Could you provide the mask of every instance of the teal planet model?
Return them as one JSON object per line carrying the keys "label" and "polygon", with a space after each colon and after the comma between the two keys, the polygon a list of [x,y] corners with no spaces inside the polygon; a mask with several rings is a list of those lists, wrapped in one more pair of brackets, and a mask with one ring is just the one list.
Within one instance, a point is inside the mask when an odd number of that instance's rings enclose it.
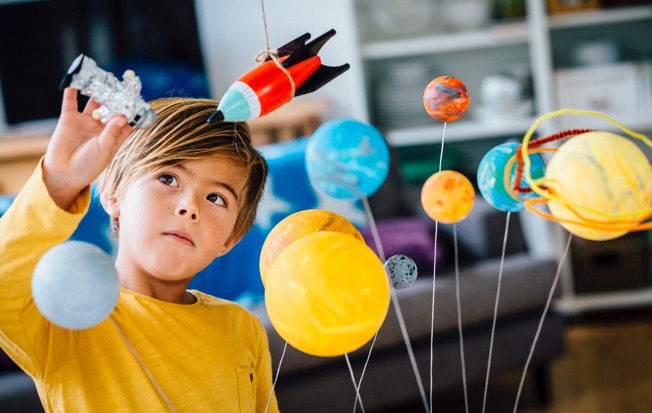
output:
{"label": "teal planet model", "polygon": [[[498,209],[507,212],[516,212],[521,211],[524,207],[524,201],[514,198],[506,188],[504,179],[505,171],[510,160],[515,154],[520,143],[514,142],[508,142],[496,146],[487,152],[479,163],[477,174],[477,183],[482,196],[489,204]],[[538,154],[530,154],[529,156],[531,163],[530,172],[533,179],[537,179],[543,177],[545,172],[545,164],[542,159]],[[514,161],[509,172],[509,185],[513,187],[516,177],[517,163]],[[534,198],[539,196],[531,192],[518,195],[523,198]],[[520,187],[527,188],[530,186],[523,180]]]}

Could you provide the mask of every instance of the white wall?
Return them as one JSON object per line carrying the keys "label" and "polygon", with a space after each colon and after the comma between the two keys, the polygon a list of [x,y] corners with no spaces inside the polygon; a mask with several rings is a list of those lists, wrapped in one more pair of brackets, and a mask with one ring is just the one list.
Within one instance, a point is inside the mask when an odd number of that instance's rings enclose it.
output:
{"label": "white wall", "polygon": [[[333,107],[328,117],[350,117],[363,121],[368,119],[363,71],[358,44],[353,2],[348,0],[309,1],[304,0],[267,0],[265,4],[265,9],[270,48],[277,48],[307,32],[311,33],[313,39],[332,28],[338,33],[324,45],[320,53],[323,64],[335,67],[348,62],[351,66],[349,70],[315,92],[297,98],[297,102],[310,97],[319,97],[331,100]],[[265,49],[265,35],[260,0],[195,0],[200,36],[212,97],[219,100],[230,84],[257,64],[254,60],[257,53]]]}

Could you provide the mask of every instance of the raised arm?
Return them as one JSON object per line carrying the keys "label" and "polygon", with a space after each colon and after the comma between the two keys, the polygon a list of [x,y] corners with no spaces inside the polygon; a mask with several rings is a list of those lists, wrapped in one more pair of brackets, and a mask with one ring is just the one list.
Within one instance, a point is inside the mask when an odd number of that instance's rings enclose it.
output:
{"label": "raised arm", "polygon": [[43,317],[35,306],[31,293],[31,280],[35,265],[46,251],[69,238],[82,218],[88,206],[90,198],[89,185],[102,171],[110,161],[131,130],[123,117],[114,118],[105,125],[91,117],[91,113],[97,105],[91,102],[82,113],[77,111],[76,90],[67,88],[64,93],[62,112],[44,158],[6,213],[0,219],[0,309],[0,346],[24,369],[34,376],[44,374],[45,366],[54,367],[48,360],[52,348],[49,344],[56,334],[67,336],[74,334],[51,326]]}
{"label": "raised arm", "polygon": [[100,106],[91,99],[81,114],[77,109],[77,89],[65,88],[64,93],[61,114],[47,149],[43,164],[43,180],[51,197],[60,208],[67,210],[82,190],[95,180],[110,162],[132,129],[127,123],[126,117],[118,116],[113,118],[105,125],[92,117],[92,112]]}

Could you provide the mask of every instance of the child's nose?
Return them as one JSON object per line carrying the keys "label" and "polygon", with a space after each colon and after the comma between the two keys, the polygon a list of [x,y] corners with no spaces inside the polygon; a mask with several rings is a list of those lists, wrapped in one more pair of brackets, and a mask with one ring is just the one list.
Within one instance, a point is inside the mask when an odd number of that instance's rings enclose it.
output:
{"label": "child's nose", "polygon": [[197,204],[194,200],[186,198],[180,201],[175,211],[178,216],[189,217],[193,221],[197,221],[199,218],[199,212]]}
{"label": "child's nose", "polygon": [[186,208],[178,208],[177,212],[180,216],[184,216],[188,215],[193,221],[197,221],[198,219],[198,214]]}

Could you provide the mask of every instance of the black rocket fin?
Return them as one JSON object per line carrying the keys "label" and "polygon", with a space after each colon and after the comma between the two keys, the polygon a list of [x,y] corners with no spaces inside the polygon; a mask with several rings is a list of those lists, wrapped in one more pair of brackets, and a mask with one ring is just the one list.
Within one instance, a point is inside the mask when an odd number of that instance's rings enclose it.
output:
{"label": "black rocket fin", "polygon": [[[306,41],[310,39],[311,35],[310,33],[306,33],[293,40],[277,49],[278,57],[283,57],[291,54],[306,46]],[[266,61],[272,60],[269,56]]]}
{"label": "black rocket fin", "polygon": [[283,67],[287,68],[293,65],[316,55],[327,41],[336,34],[336,30],[332,29],[320,36],[303,47],[290,55],[283,63]]}
{"label": "black rocket fin", "polygon": [[344,72],[349,69],[350,65],[348,63],[343,65],[335,67],[321,65],[295,92],[295,96],[298,96],[315,91]]}
{"label": "black rocket fin", "polygon": [[69,68],[66,74],[60,82],[59,89],[62,90],[69,86],[73,80],[73,76],[78,73],[81,69],[82,65],[85,55],[81,52],[75,59]]}

